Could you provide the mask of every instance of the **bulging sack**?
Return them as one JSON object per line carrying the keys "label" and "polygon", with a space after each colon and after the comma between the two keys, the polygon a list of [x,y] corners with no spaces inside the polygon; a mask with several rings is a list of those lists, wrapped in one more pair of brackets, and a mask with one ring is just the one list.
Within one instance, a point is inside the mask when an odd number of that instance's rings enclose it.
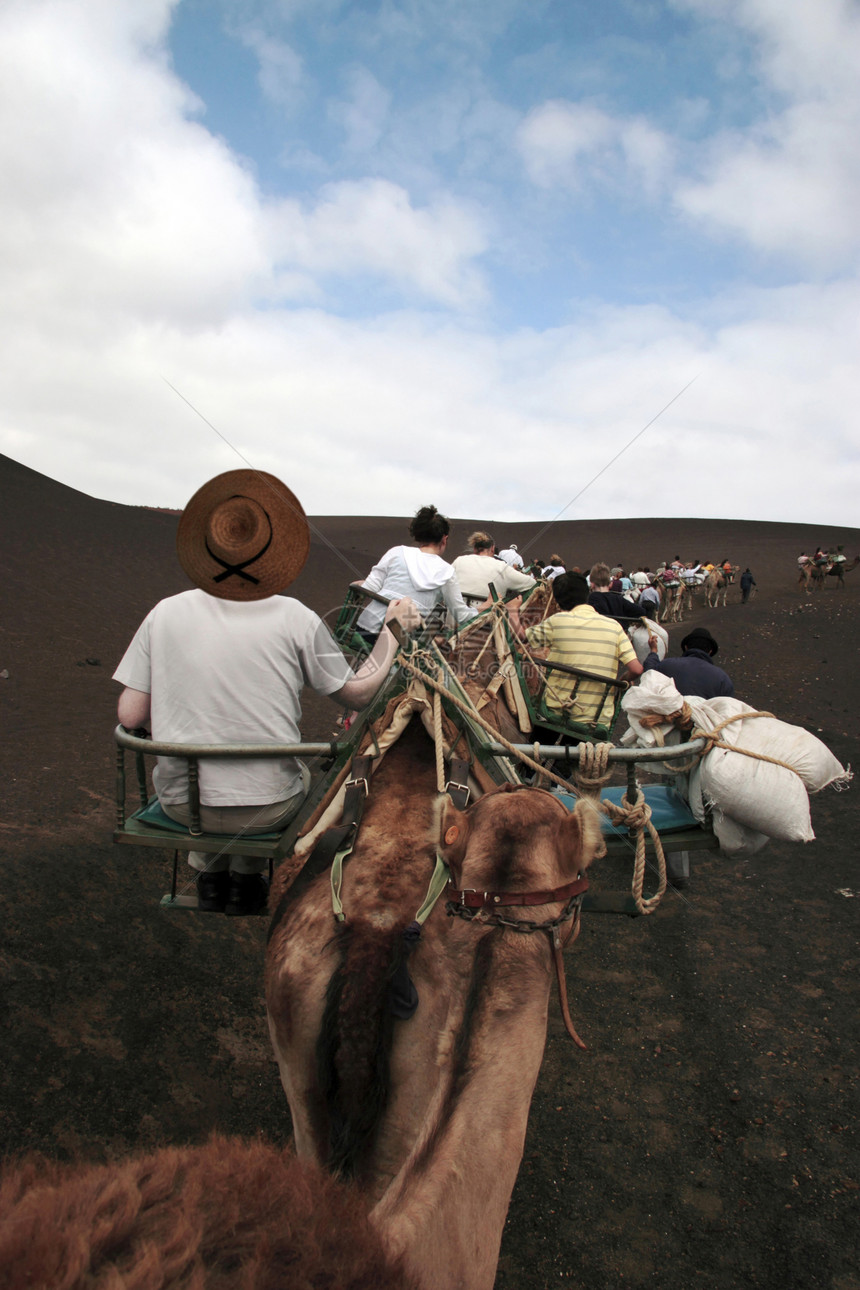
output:
{"label": "bulging sack", "polygon": [[[756,710],[738,700],[726,697],[704,700],[695,696],[681,696],[672,681],[652,671],[645,673],[638,688],[627,692],[623,701],[633,736],[622,741],[648,747],[655,743],[654,729],[640,725],[644,714],[668,715],[687,702],[697,732],[717,731],[720,742],[729,746],[710,749],[689,776],[689,798],[691,809],[700,821],[710,811],[716,833],[725,854],[754,854],[768,837],[786,841],[813,841],[808,795],[831,785],[846,788],[852,777],[821,740],[807,731],[773,717],[756,715]],[[672,743],[668,722],[655,727]]]}
{"label": "bulging sack", "polygon": [[747,829],[784,841],[809,841],[814,839],[807,792],[817,792],[830,784],[845,788],[852,777],[820,739],[801,728],[771,717],[754,715],[756,710],[738,700],[722,697],[706,701],[689,696],[687,700],[697,729],[711,732],[732,716],[739,718],[719,730],[719,739],[730,748],[714,748],[701,760],[698,786],[703,806],[714,811],[715,829],[718,815],[722,815]]}
{"label": "bulging sack", "polygon": [[659,742],[669,742],[669,736],[675,732],[675,727],[668,721],[662,723],[656,728],[643,726],[639,718],[644,715],[658,715],[666,717],[681,710],[684,701],[672,679],[655,670],[649,670],[642,674],[639,684],[627,690],[623,696],[621,705],[628,718],[630,730],[625,733],[621,741],[623,745],[628,746],[635,744],[641,747],[654,747]]}
{"label": "bulging sack", "polygon": [[639,624],[632,625],[628,630],[628,634],[637,656],[638,662],[643,662],[650,652],[648,641],[651,634],[657,636],[658,644],[656,652],[659,659],[664,659],[668,653],[669,643],[668,633],[660,624],[648,618],[643,618]]}

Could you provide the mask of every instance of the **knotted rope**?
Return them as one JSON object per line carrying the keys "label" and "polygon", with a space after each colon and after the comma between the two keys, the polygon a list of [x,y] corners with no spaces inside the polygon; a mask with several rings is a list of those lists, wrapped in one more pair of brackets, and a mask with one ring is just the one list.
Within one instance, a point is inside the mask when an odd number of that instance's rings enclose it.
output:
{"label": "knotted rope", "polygon": [[587,795],[598,796],[600,788],[608,783],[612,773],[609,761],[609,753],[613,746],[610,742],[593,744],[580,744],[578,749],[579,767],[574,776],[577,783]]}
{"label": "knotted rope", "polygon": [[[641,789],[634,804],[625,793],[620,805],[599,798],[600,789],[607,784],[612,774],[609,756],[612,747],[610,743],[579,745],[579,769],[574,776],[577,784],[585,796],[594,802],[596,808],[608,815],[614,827],[622,827],[635,834],[634,870],[631,891],[638,912],[643,915],[653,912],[661,902],[667,886],[666,862],[661,840],[657,831],[651,822],[651,808],[647,803]],[[645,832],[647,828],[653,844],[658,868],[658,888],[650,897],[642,897],[646,863]]]}

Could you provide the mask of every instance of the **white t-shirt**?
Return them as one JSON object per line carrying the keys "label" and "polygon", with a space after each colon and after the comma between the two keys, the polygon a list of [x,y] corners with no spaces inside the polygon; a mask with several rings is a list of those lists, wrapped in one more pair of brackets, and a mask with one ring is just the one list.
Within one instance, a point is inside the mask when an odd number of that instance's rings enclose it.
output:
{"label": "white t-shirt", "polygon": [[[276,595],[257,602],[238,602],[216,598],[196,588],[159,602],[143,621],[113,676],[121,684],[151,695],[152,734],[156,741],[196,744],[287,744],[300,742],[301,690],[306,683],[323,696],[334,693],[354,676],[351,668],[318,616],[297,600]],[[220,758],[200,760],[199,767],[201,803],[208,805],[260,805],[285,800],[300,789],[301,778],[295,758],[261,760]],[[188,802],[187,765],[184,759],[159,757],[153,780],[160,800],[168,805]]]}
{"label": "white t-shirt", "polygon": [[498,551],[498,557],[510,565],[522,569],[524,564],[522,557],[519,554],[515,547]]}
{"label": "white t-shirt", "polygon": [[509,592],[520,593],[534,587],[535,579],[519,571],[499,558],[473,553],[469,553],[456,558],[452,564],[462,594],[485,599],[489,593],[489,583],[493,582],[499,597],[504,598]]}
{"label": "white t-shirt", "polygon": [[[423,614],[429,612],[441,597],[458,625],[474,617],[477,612],[464,603],[452,566],[435,553],[421,551],[418,547],[398,546],[387,551],[362,584],[367,588],[382,593],[390,600],[410,596]],[[357,619],[357,627],[370,635],[379,632],[384,622],[385,606],[372,600]]]}
{"label": "white t-shirt", "polygon": [[548,565],[542,569],[542,576],[550,581],[554,580],[554,578],[561,575],[566,571],[564,566],[556,565]]}

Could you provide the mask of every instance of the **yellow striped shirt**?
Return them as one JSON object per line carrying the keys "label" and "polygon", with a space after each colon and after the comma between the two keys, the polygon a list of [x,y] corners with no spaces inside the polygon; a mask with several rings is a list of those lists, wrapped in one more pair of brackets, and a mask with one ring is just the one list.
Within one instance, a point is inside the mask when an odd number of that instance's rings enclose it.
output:
{"label": "yellow striped shirt", "polygon": [[[550,647],[547,662],[557,662],[576,667],[613,679],[617,677],[619,667],[637,658],[634,649],[624,630],[615,620],[600,614],[589,604],[582,604],[568,611],[561,611],[526,630],[526,638],[530,646],[538,648]],[[597,681],[580,680],[572,706],[566,706],[577,678],[558,671],[549,671],[544,700],[548,710],[566,715],[576,721],[608,721],[612,715],[613,701],[611,696],[603,703],[604,687]]]}

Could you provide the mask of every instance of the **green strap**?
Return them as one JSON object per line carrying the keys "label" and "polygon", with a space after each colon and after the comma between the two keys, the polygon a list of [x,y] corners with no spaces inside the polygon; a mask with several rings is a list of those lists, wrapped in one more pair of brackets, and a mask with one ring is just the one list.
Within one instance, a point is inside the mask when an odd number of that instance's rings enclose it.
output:
{"label": "green strap", "polygon": [[336,853],[331,865],[331,876],[332,906],[334,915],[337,921],[346,921],[340,896],[342,884],[343,862],[353,849],[353,842],[349,845]]}
{"label": "green strap", "polygon": [[[436,862],[425,899],[414,918],[422,926],[430,914],[449,881],[450,873],[449,868],[437,852]],[[344,861],[354,848],[350,845],[336,853],[331,866],[331,885],[333,914],[337,921],[346,921],[341,898],[341,892]]]}
{"label": "green strap", "polygon": [[436,864],[424,901],[415,917],[415,921],[423,925],[447,885],[450,878],[450,870],[437,851]]}

